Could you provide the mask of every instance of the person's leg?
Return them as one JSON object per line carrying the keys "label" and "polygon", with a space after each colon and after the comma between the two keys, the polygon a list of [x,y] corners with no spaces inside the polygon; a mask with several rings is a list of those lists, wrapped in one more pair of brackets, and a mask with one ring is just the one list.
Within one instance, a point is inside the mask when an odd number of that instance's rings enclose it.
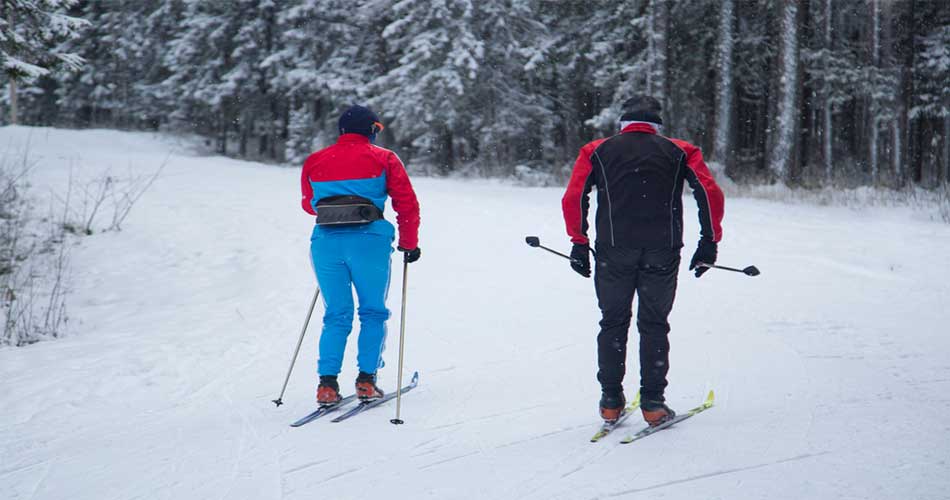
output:
{"label": "person's leg", "polygon": [[385,304],[390,283],[392,246],[390,237],[361,234],[346,238],[348,263],[359,302],[358,312],[360,320],[360,331],[358,341],[358,365],[361,372],[375,374],[378,368],[383,366],[382,355],[386,338],[386,322],[391,315]]}
{"label": "person's leg", "polygon": [[640,351],[641,399],[647,401],[663,402],[669,367],[669,342],[668,335],[670,328],[668,317],[672,309],[677,285],[677,276],[680,260],[680,249],[655,249],[644,251],[639,262],[638,303],[637,325],[640,336]]}
{"label": "person's leg", "polygon": [[319,342],[318,374],[322,376],[337,376],[341,369],[347,338],[352,328],[354,307],[350,272],[344,260],[344,256],[339,239],[335,236],[325,236],[312,239],[311,250],[314,268],[325,307],[322,331]]}
{"label": "person's leg", "polygon": [[625,373],[625,365],[628,335],[632,313],[632,302],[638,279],[637,259],[640,251],[613,247],[603,247],[597,253],[594,280],[599,304],[602,314],[600,325],[601,329],[597,338],[598,344],[598,361],[599,369],[597,377],[604,393],[618,395],[622,393],[622,383]]}

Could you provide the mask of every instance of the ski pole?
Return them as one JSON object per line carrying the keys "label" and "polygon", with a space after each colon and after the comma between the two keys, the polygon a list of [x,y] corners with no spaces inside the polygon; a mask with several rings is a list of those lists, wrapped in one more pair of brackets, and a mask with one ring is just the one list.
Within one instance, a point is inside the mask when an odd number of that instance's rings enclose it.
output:
{"label": "ski pole", "polygon": [[401,315],[398,364],[396,407],[396,417],[389,422],[395,425],[404,424],[404,421],[400,419],[402,387],[405,331],[407,296],[407,280],[408,262],[404,257],[403,275],[402,296]]}
{"label": "ski pole", "polygon": [[567,255],[554,250],[544,246],[540,244],[540,239],[535,236],[527,236],[525,239],[526,243],[531,247],[540,248],[554,254],[572,261],[572,263],[574,259]]}
{"label": "ski pole", "polygon": [[760,275],[760,271],[754,266],[749,266],[743,269],[739,269],[730,267],[715,265],[708,264],[701,262],[696,264],[701,267],[711,268],[725,270],[742,273],[752,277]]}
{"label": "ski pole", "polygon": [[279,396],[278,398],[272,401],[276,406],[280,406],[282,403],[282,397],[285,391],[301,346],[320,292],[320,288],[317,288],[308,311],[294,354]]}

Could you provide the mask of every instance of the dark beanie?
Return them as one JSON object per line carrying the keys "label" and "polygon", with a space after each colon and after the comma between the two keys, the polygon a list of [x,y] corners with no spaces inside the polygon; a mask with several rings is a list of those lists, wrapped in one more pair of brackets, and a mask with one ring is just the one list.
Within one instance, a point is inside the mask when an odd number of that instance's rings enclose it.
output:
{"label": "dark beanie", "polygon": [[622,113],[619,121],[639,121],[655,123],[659,125],[664,124],[660,115],[662,110],[660,102],[652,96],[641,94],[637,94],[625,101],[621,107]]}
{"label": "dark beanie", "polygon": [[339,118],[338,125],[340,134],[349,133],[357,133],[369,137],[375,135],[374,124],[380,121],[376,113],[367,107],[356,105],[351,105]]}

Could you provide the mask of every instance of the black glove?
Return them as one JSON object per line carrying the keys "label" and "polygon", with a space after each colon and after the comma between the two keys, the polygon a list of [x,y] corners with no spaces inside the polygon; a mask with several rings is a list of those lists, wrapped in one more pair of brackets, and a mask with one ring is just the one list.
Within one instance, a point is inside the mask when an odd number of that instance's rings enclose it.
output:
{"label": "black glove", "polygon": [[412,263],[417,261],[421,256],[421,248],[417,247],[413,249],[405,249],[401,247],[397,247],[398,250],[404,253],[404,263]]}
{"label": "black glove", "polygon": [[717,257],[717,243],[707,239],[701,239],[690,263],[689,270],[695,270],[695,276],[698,278],[710,268],[698,265],[701,263],[708,264],[715,264]]}
{"label": "black glove", "polygon": [[570,260],[572,269],[582,276],[588,279],[591,275],[590,252],[590,246],[586,244],[574,244],[571,253],[571,260]]}

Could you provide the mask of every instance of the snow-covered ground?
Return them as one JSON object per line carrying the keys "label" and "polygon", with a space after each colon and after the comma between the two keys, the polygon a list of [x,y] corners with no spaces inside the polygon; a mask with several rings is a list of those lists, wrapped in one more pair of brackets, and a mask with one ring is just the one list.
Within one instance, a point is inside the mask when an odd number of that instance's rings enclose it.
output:
{"label": "snow-covered ground", "polygon": [[[950,225],[921,221],[905,209],[846,209],[728,199],[720,261],[726,265],[756,264],[764,272],[758,279],[714,270],[698,281],[683,269],[673,322],[669,401],[683,411],[716,389],[717,406],[692,420],[632,445],[619,445],[623,430],[594,445],[587,441],[598,425],[595,350],[598,314],[591,282],[574,275],[563,260],[524,245],[525,234],[537,234],[550,246],[569,249],[560,218],[560,189],[515,188],[492,182],[415,179],[423,210],[422,260],[410,267],[406,371],[419,370],[422,385],[403,400],[404,426],[392,426],[393,404],[337,425],[323,420],[293,430],[288,424],[313,409],[318,321],[312,326],[281,408],[273,406],[315,285],[307,253],[311,220],[299,209],[298,170],[197,155],[167,138],[131,133],[0,128],[0,148],[5,155],[29,142],[36,160],[33,194],[65,189],[71,167],[76,180],[105,171],[151,173],[172,153],[161,177],[135,208],[122,230],[84,237],[74,251],[69,337],[0,351],[0,499],[382,499],[805,498],[942,499],[950,496],[950,263]],[[394,387],[401,266],[396,264],[390,304],[394,314],[382,387]],[[357,374],[352,350],[341,378],[348,383]],[[636,389],[636,348],[631,349],[629,393]],[[686,234],[698,233],[691,210]],[[631,418],[624,432],[643,425]]]}

